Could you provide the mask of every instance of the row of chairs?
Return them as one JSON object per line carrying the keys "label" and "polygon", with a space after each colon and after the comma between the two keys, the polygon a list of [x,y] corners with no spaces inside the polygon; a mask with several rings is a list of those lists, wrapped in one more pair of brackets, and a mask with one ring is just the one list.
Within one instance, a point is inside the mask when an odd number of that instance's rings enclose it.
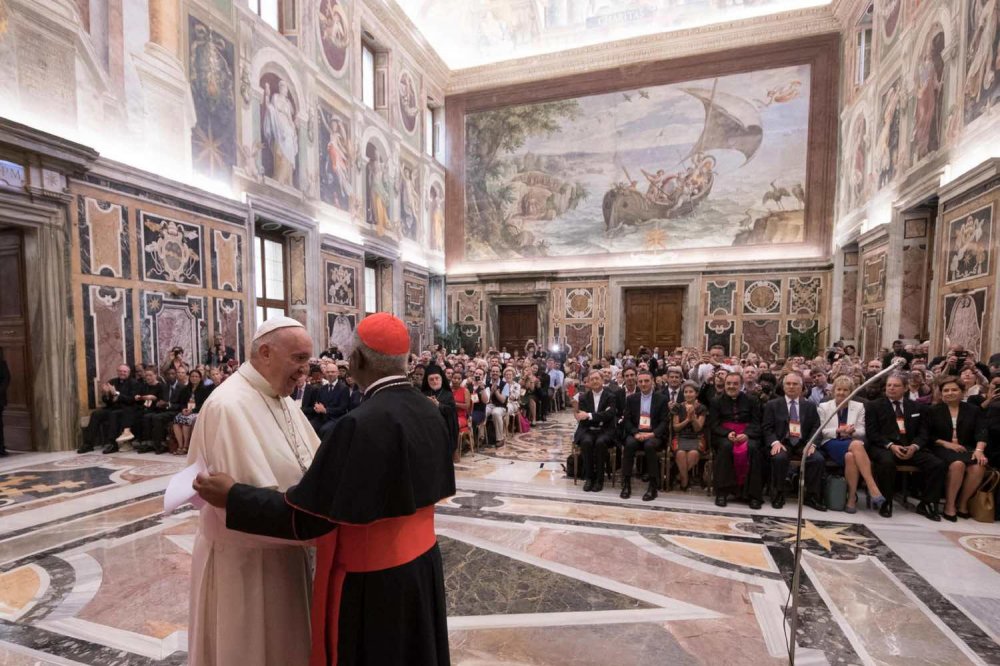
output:
{"label": "row of chairs", "polygon": [[[664,448],[657,452],[658,466],[660,473],[658,488],[663,491],[668,491],[672,488],[674,463],[674,456],[669,441]],[[705,451],[699,460],[700,476],[705,493],[710,496],[713,492],[714,455],[710,447],[706,446]],[[613,488],[615,487],[621,474],[620,465],[623,445],[616,442],[614,447],[608,449],[608,477]],[[581,457],[581,449],[575,442],[572,447],[574,463],[574,486],[580,480]],[[645,453],[642,449],[636,452],[636,464],[645,463]]]}

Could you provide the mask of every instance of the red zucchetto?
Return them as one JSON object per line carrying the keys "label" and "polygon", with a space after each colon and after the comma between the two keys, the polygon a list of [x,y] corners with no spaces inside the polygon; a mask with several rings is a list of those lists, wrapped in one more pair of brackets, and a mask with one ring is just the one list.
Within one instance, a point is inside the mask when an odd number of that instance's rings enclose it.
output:
{"label": "red zucchetto", "polygon": [[364,318],[358,326],[356,330],[361,341],[368,347],[374,351],[391,356],[396,356],[408,353],[410,347],[409,334],[403,321],[389,313],[380,312]]}

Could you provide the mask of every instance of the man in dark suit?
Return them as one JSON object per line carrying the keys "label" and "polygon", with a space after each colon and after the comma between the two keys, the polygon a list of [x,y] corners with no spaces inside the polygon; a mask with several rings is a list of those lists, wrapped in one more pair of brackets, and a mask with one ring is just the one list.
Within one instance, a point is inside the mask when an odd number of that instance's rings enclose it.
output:
{"label": "man in dark suit", "polygon": [[582,452],[582,474],[586,480],[583,490],[597,492],[603,490],[605,456],[608,448],[614,444],[615,428],[617,417],[615,406],[615,397],[612,391],[605,387],[600,372],[595,370],[590,373],[587,378],[588,391],[581,396],[575,415],[578,425],[574,435],[574,444],[579,445]]}
{"label": "man in dark suit", "polygon": [[640,448],[644,451],[647,473],[649,477],[649,485],[642,501],[650,501],[656,498],[660,477],[657,452],[663,445],[669,426],[668,398],[662,394],[653,391],[653,378],[650,370],[644,370],[637,374],[638,389],[626,398],[624,421],[625,442],[622,463],[622,484],[621,499],[628,499],[631,495],[631,480],[635,454]]}
{"label": "man in dark suit", "polygon": [[538,419],[543,422],[547,420],[549,397],[549,391],[551,379],[547,371],[547,365],[543,362],[539,362],[535,364],[536,368],[536,375],[538,379],[538,384],[536,393],[537,399]]}
{"label": "man in dark suit", "polygon": [[913,354],[905,350],[902,340],[897,340],[892,341],[892,350],[890,353],[883,357],[882,364],[883,369],[889,367],[897,357],[902,358],[905,360],[904,368],[909,368],[910,364],[913,360]]}
{"label": "man in dark suit", "polygon": [[208,353],[207,364],[211,367],[220,367],[227,364],[236,358],[235,351],[233,348],[225,345],[223,336],[220,334],[215,334],[213,344]]}
{"label": "man in dark suit", "polygon": [[104,444],[103,453],[107,454],[119,452],[119,447],[116,438],[125,431],[134,427],[135,411],[135,397],[139,387],[138,382],[131,378],[131,368],[124,363],[117,368],[117,376],[101,386],[101,398],[102,406],[92,412],[84,437],[84,443],[76,452],[81,453],[93,451],[96,445]]}
{"label": "man in dark suit", "polygon": [[751,509],[756,510],[762,508],[763,492],[763,473],[764,461],[761,439],[760,406],[756,399],[742,391],[743,381],[741,372],[736,371],[727,373],[725,380],[724,393],[711,402],[709,421],[711,429],[712,444],[715,448],[714,479],[717,507],[727,507],[727,495],[739,491],[734,448],[746,442],[748,467],[742,491]]}
{"label": "man in dark suit", "polygon": [[303,409],[321,440],[325,439],[327,434],[332,431],[339,419],[350,410],[350,391],[345,382],[339,379],[339,369],[335,362],[327,362],[323,368],[323,372],[327,383],[317,387],[313,386],[311,392],[308,386],[303,401]]}
{"label": "man in dark suit", "polygon": [[825,459],[814,447],[804,450],[806,444],[820,426],[819,417],[815,404],[802,398],[803,380],[799,372],[790,372],[783,379],[784,396],[771,400],[765,405],[762,422],[763,439],[765,446],[769,447],[771,461],[772,507],[778,509],[784,505],[784,484],[788,473],[790,456],[797,454],[802,456],[806,485],[805,504],[819,511],[827,510],[822,498],[822,481],[825,469]]}
{"label": "man in dark suit", "polygon": [[921,407],[906,396],[906,381],[901,373],[891,373],[885,383],[885,396],[868,403],[865,410],[866,424],[866,449],[872,464],[876,482],[887,500],[878,511],[884,517],[891,517],[897,470],[897,465],[912,465],[918,467],[923,476],[923,490],[917,512],[935,522],[941,521],[938,509],[947,468],[944,462],[930,450],[920,445],[918,438],[923,413]]}

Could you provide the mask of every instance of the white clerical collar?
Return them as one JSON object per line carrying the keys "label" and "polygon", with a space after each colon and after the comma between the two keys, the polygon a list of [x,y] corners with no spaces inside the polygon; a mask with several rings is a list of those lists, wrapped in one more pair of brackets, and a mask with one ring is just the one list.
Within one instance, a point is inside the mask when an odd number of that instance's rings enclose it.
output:
{"label": "white clerical collar", "polygon": [[264,395],[270,398],[278,399],[279,397],[269,383],[252,364],[250,361],[246,361],[240,367],[238,371],[252,386]]}
{"label": "white clerical collar", "polygon": [[408,381],[406,375],[390,375],[379,379],[374,382],[365,389],[365,393],[369,393],[375,389],[383,385],[391,382],[404,381]]}

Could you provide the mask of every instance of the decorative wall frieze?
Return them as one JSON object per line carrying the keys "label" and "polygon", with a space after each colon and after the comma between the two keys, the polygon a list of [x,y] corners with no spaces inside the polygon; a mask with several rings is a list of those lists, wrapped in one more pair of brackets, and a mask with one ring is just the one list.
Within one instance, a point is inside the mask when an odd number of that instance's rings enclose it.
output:
{"label": "decorative wall frieze", "polygon": [[664,60],[719,51],[719,44],[725,44],[727,49],[784,41],[839,31],[840,25],[827,6],[767,15],[739,21],[717,23],[706,26],[604,43],[548,54],[506,61],[465,69],[451,71],[447,91],[449,95],[485,88],[491,88],[519,83],[618,67],[637,66],[644,62]]}

